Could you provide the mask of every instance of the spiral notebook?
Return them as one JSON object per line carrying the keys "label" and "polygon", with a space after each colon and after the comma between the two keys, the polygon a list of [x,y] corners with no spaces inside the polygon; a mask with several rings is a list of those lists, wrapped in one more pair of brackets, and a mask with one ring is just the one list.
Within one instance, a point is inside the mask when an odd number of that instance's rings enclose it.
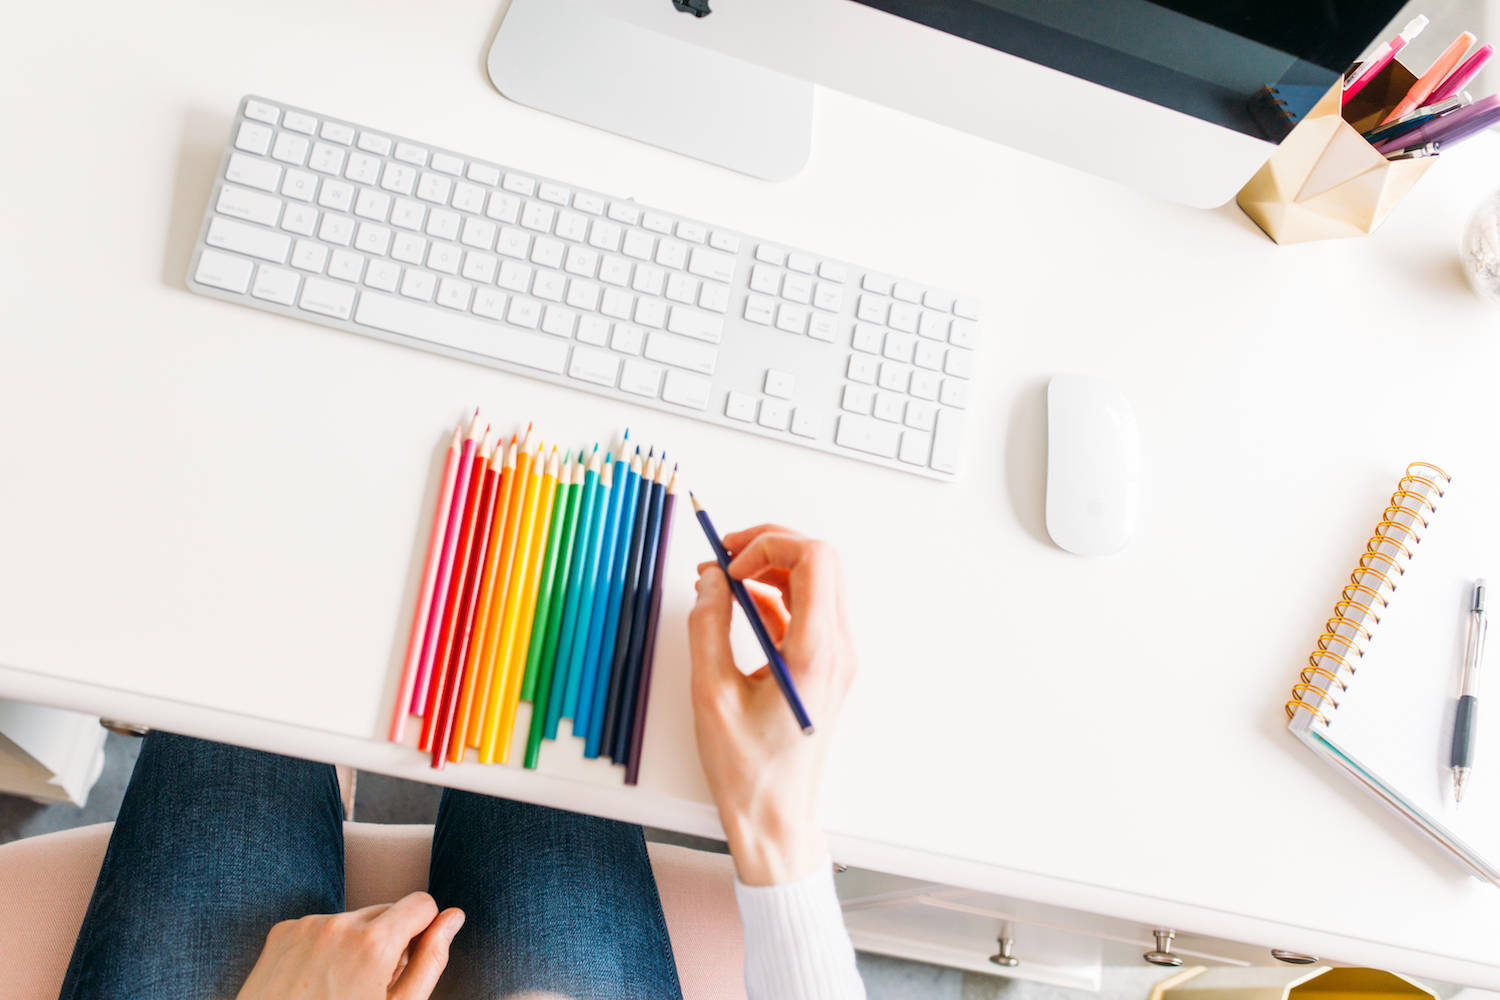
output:
{"label": "spiral notebook", "polygon": [[1488,572],[1500,577],[1500,543],[1493,517],[1487,518],[1479,497],[1468,495],[1437,466],[1416,462],[1407,468],[1350,575],[1286,705],[1291,731],[1308,747],[1439,844],[1477,876],[1500,886],[1500,685],[1486,704],[1482,679],[1474,768],[1461,805],[1454,802],[1448,764],[1465,638],[1465,614],[1474,581]]}

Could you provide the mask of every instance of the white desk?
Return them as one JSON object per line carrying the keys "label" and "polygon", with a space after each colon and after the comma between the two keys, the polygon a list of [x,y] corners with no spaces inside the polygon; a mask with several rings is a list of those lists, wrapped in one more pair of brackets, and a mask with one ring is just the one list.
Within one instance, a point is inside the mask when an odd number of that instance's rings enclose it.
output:
{"label": "white desk", "polygon": [[[1421,456],[1500,498],[1494,451],[1500,317],[1465,291],[1453,251],[1465,216],[1496,178],[1500,150],[1483,140],[1438,166],[1374,239],[1276,248],[1233,207],[1201,214],[835,94],[821,93],[813,164],[794,182],[771,186],[519,108],[494,93],[480,67],[500,14],[484,5],[267,1],[246,9],[158,3],[38,6],[0,44],[8,154],[0,163],[7,237],[0,246],[0,693],[384,772],[713,835],[717,830],[692,749],[682,628],[693,565],[707,550],[686,519],[677,526],[641,787],[622,788],[617,769],[584,760],[570,738],[546,747],[541,773],[468,764],[434,774],[416,752],[384,743],[444,431],[472,404],[580,444],[630,424],[635,438],[668,444],[725,528],[773,518],[834,539],[844,550],[863,662],[832,765],[826,813],[837,857],[849,863],[1476,985],[1500,987],[1500,892],[1471,880],[1285,734],[1280,703],[1398,470]],[[187,258],[237,98],[253,91],[984,296],[989,304],[966,476],[957,487],[928,482],[194,296],[183,287]],[[1051,547],[1042,529],[1044,379],[1073,369],[1111,376],[1135,401],[1148,454],[1151,495],[1142,537],[1120,558],[1086,562]]]}

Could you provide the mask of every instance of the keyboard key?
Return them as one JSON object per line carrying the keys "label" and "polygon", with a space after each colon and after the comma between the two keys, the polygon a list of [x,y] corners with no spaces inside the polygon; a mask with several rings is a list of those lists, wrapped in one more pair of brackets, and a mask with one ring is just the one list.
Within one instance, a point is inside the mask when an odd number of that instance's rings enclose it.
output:
{"label": "keyboard key", "polygon": [[654,258],[655,262],[671,269],[681,269],[685,267],[687,261],[688,249],[687,245],[675,240],[663,239],[658,242],[657,248]]}
{"label": "keyboard key", "polygon": [[220,214],[226,215],[267,226],[274,226],[280,214],[282,204],[281,200],[269,195],[230,185],[225,185],[221,187],[215,210]]}
{"label": "keyboard key", "polygon": [[972,323],[961,321],[954,321],[951,325],[948,336],[949,342],[958,347],[969,349],[973,349],[977,341],[977,327]]}
{"label": "keyboard key", "polygon": [[703,309],[720,314],[727,312],[730,299],[730,290],[728,286],[708,282],[704,282],[700,291],[698,303]]}
{"label": "keyboard key", "polygon": [[457,240],[460,227],[460,215],[449,210],[435,207],[430,210],[425,230],[430,235],[442,240]]}
{"label": "keyboard key", "polygon": [[325,121],[320,131],[321,137],[344,146],[350,145],[354,137],[354,129],[349,126],[333,122]]}
{"label": "keyboard key", "polygon": [[394,226],[415,231],[421,230],[426,217],[426,207],[417,202],[407,198],[399,198],[394,201],[390,216],[390,222]]}
{"label": "keyboard key", "polygon": [[529,197],[535,193],[535,181],[528,177],[514,173],[507,173],[502,184],[505,190]]}
{"label": "keyboard key", "polygon": [[317,201],[320,205],[338,212],[350,212],[356,190],[353,186],[338,180],[329,179],[322,182]]}
{"label": "keyboard key", "polygon": [[836,283],[842,283],[847,280],[847,269],[844,265],[829,261],[823,261],[820,265],[818,270],[819,276]]}
{"label": "keyboard key", "polygon": [[614,221],[633,226],[638,224],[640,220],[640,209],[635,205],[627,201],[617,201],[610,204],[607,211],[608,217]]}
{"label": "keyboard key", "polygon": [[472,311],[477,315],[496,320],[503,320],[505,309],[508,303],[508,296],[494,288],[481,287],[476,290],[472,305]]}
{"label": "keyboard key", "polygon": [[354,222],[350,217],[326,212],[319,228],[319,238],[325,242],[347,246],[352,243],[354,228]]}
{"label": "keyboard key", "polygon": [[842,290],[831,284],[819,282],[816,287],[813,297],[813,304],[820,309],[836,312],[842,308],[843,300]]}
{"label": "keyboard key", "polygon": [[655,238],[639,230],[630,230],[625,233],[622,246],[622,252],[627,256],[642,260],[652,260],[655,244]]}
{"label": "keyboard key", "polygon": [[796,380],[792,374],[770,368],[765,372],[763,390],[767,395],[781,399],[791,399]]}
{"label": "keyboard key", "polygon": [[498,285],[511,291],[524,292],[529,291],[532,275],[532,270],[529,266],[509,260],[501,262],[500,268],[497,278]]}
{"label": "keyboard key", "polygon": [[542,309],[541,304],[534,300],[515,295],[511,300],[507,313],[508,322],[520,326],[534,329],[538,327]]}
{"label": "keyboard key", "polygon": [[702,247],[695,247],[692,251],[688,268],[692,274],[719,282],[731,282],[734,275],[734,258],[726,254],[717,253]]}
{"label": "keyboard key", "polygon": [[464,182],[456,182],[450,202],[453,208],[462,212],[470,214],[478,214],[483,211],[486,201],[486,191],[477,185]]}
{"label": "keyboard key", "polygon": [[[659,392],[663,371],[659,366],[627,357],[623,363],[619,387],[623,391],[649,398],[656,398]],[[703,405],[706,406],[706,391]]]}
{"label": "keyboard key", "polygon": [[446,206],[453,182],[448,178],[436,173],[424,171],[420,176],[416,188],[416,198]]}
{"label": "keyboard key", "polygon": [[563,373],[570,345],[554,338],[512,330],[455,313],[437,310],[381,294],[367,293],[361,296],[354,320],[365,325],[492,357],[500,360],[557,374]]}
{"label": "keyboard key", "polygon": [[829,343],[836,341],[837,322],[832,315],[822,312],[816,312],[811,316],[809,321],[808,336],[813,339]]}
{"label": "keyboard key", "polygon": [[666,374],[661,396],[664,401],[689,408],[701,410],[707,408],[710,389],[710,380],[678,370],[668,370]]}
{"label": "keyboard key", "polygon": [[927,466],[931,447],[931,438],[928,434],[913,430],[908,430],[902,434],[898,458],[903,462],[918,466]]}
{"label": "keyboard key", "polygon": [[636,322],[659,330],[665,326],[668,306],[659,299],[643,298],[638,300],[635,310],[634,317]]}
{"label": "keyboard key", "polygon": [[[631,285],[632,271],[637,267],[624,258],[612,254],[604,256],[600,263],[599,278],[602,282],[620,287],[627,287]],[[639,265],[638,276],[653,272],[660,275],[658,270],[648,265]],[[660,278],[658,278],[655,291],[660,292]],[[649,290],[643,285],[641,290]]]}
{"label": "keyboard key", "polygon": [[462,256],[462,252],[457,246],[448,243],[432,242],[427,257],[427,266],[436,271],[451,275],[457,275]]}
{"label": "keyboard key", "polygon": [[555,209],[540,202],[534,201],[527,201],[524,206],[521,215],[521,225],[526,228],[545,233],[550,233],[555,214]]}
{"label": "keyboard key", "polygon": [[940,401],[944,406],[961,409],[966,407],[968,399],[968,388],[966,383],[956,378],[947,378],[943,380],[939,396]]}
{"label": "keyboard key", "polygon": [[233,153],[230,157],[225,176],[230,181],[271,192],[276,191],[279,185],[282,169],[279,165],[239,153]]}
{"label": "keyboard key", "polygon": [[888,302],[884,299],[868,294],[862,294],[859,299],[856,314],[858,319],[864,322],[885,325],[888,313]]}
{"label": "keyboard key", "polygon": [[606,315],[619,319],[629,319],[633,314],[635,297],[618,289],[611,288],[605,290],[601,300],[600,311]]}
{"label": "keyboard key", "polygon": [[576,335],[578,340],[585,343],[603,347],[607,344],[610,331],[610,323],[599,316],[585,314],[580,317]]}
{"label": "keyboard key", "polygon": [[759,261],[777,266],[785,266],[786,260],[786,251],[773,246],[762,244],[756,248],[755,257]]}
{"label": "keyboard key", "polygon": [[908,366],[887,361],[880,364],[880,371],[878,383],[882,389],[902,393],[907,391],[912,372]]}
{"label": "keyboard key", "polygon": [[918,339],[910,334],[904,334],[893,331],[888,333],[885,338],[883,353],[885,357],[904,363],[909,363],[913,361],[914,350]]}
{"label": "keyboard key", "polygon": [[368,132],[362,132],[359,136],[356,143],[359,148],[367,152],[382,156],[386,156],[390,154],[392,147],[392,142],[389,138]]}
{"label": "keyboard key", "polygon": [[679,306],[673,306],[666,328],[672,332],[717,345],[722,340],[723,320],[719,317]]}
{"label": "keyboard key", "polygon": [[893,279],[882,277],[874,274],[866,273],[861,282],[863,288],[878,295],[889,296],[893,291]]}
{"label": "keyboard key", "polygon": [[399,141],[395,144],[394,155],[396,159],[418,167],[427,166],[428,154],[424,148],[404,142]]}
{"label": "keyboard key", "polygon": [[910,399],[907,404],[904,420],[907,426],[920,430],[932,430],[935,422],[937,407],[931,403],[916,399]]}
{"label": "keyboard key", "polygon": [[568,373],[570,377],[602,386],[613,387],[621,364],[620,359],[604,351],[595,350],[584,346],[576,346],[573,351]]}
{"label": "keyboard key", "polygon": [[488,217],[497,221],[514,224],[518,222],[521,202],[515,195],[504,192],[491,192],[485,212]]}
{"label": "keyboard key", "polygon": [[576,242],[584,242],[589,229],[589,221],[586,216],[578,212],[567,210],[559,211],[555,231],[556,235],[564,239]]}
{"label": "keyboard key", "polygon": [[848,357],[846,369],[846,377],[855,382],[867,384],[874,384],[878,375],[879,363],[872,355],[854,354]]}
{"label": "keyboard key", "polygon": [[299,300],[300,307],[305,310],[339,319],[349,319],[355,298],[354,288],[316,277],[309,277],[304,280],[303,287]]}
{"label": "keyboard key", "polygon": [[666,283],[665,290],[665,296],[672,301],[687,304],[694,304],[696,301],[699,282],[690,276],[681,272],[671,274]]}
{"label": "keyboard key", "polygon": [[930,308],[945,312],[951,311],[955,298],[950,294],[935,290],[928,290],[923,296],[923,304]]}
{"label": "keyboard key", "polygon": [[367,286],[394,293],[398,287],[401,269],[399,265],[387,260],[371,260],[367,267],[364,281]]}
{"label": "keyboard key", "polygon": [[970,320],[979,320],[979,307],[976,301],[969,299],[957,299],[953,306],[953,312],[959,317]]}
{"label": "keyboard key", "polygon": [[313,144],[308,164],[311,169],[324,173],[337,176],[343,171],[345,156],[345,151],[337,146],[323,142],[317,142]]}
{"label": "keyboard key", "polygon": [[595,251],[578,246],[568,247],[563,268],[571,274],[586,278],[594,278],[600,262],[600,255]]}
{"label": "keyboard key", "polygon": [[576,325],[577,315],[570,310],[554,305],[549,305],[544,310],[541,325],[543,332],[563,338],[571,338]]}
{"label": "keyboard key", "polygon": [[892,328],[906,333],[915,334],[917,330],[919,310],[913,306],[905,303],[898,302],[891,305],[889,313],[889,324]]}
{"label": "keyboard key", "polygon": [[799,252],[790,252],[787,258],[787,265],[790,270],[808,275],[815,273],[816,269],[816,260],[810,255]]}
{"label": "keyboard key", "polygon": [[368,223],[360,223],[355,239],[355,247],[363,252],[383,256],[388,251],[392,235],[391,230],[385,227]]}
{"label": "keyboard key", "polygon": [[[216,217],[211,222],[205,241],[211,246],[282,264],[286,262],[291,243],[290,237],[231,219]],[[249,279],[249,269],[245,268],[244,275],[247,284]],[[234,290],[244,291],[243,287]]]}
{"label": "keyboard key", "polygon": [[645,331],[639,327],[625,323],[616,323],[614,329],[610,343],[612,349],[620,352],[639,356],[643,348],[645,337]]}
{"label": "keyboard key", "polygon": [[921,337],[938,341],[947,341],[949,334],[950,318],[945,315],[930,311],[923,311],[918,326],[918,332]]}
{"label": "keyboard key", "polygon": [[416,179],[416,172],[409,166],[399,163],[387,162],[381,176],[380,186],[385,189],[403,195],[411,195]]}
{"label": "keyboard key", "polygon": [[936,429],[933,439],[930,460],[931,467],[938,471],[952,474],[957,472],[960,455],[962,428],[962,415],[954,411],[945,409],[939,412]]}
{"label": "keyboard key", "polygon": [[781,272],[771,267],[763,265],[756,265],[752,268],[749,285],[751,289],[756,292],[767,295],[778,295],[780,290]]}
{"label": "keyboard key", "polygon": [[499,253],[519,260],[528,258],[531,240],[530,235],[521,230],[508,226],[501,228],[496,245],[496,249]]}
{"label": "keyboard key", "polygon": [[779,305],[775,327],[786,332],[800,335],[805,332],[808,318],[808,310],[801,306],[783,302]]}
{"label": "keyboard key", "polygon": [[467,176],[476,183],[492,187],[500,185],[501,173],[499,169],[491,165],[471,162],[467,170]]}
{"label": "keyboard key", "polygon": [[530,259],[542,267],[556,269],[561,267],[565,252],[565,245],[557,240],[549,237],[537,236],[533,241]]}
{"label": "keyboard key", "polygon": [[782,296],[790,301],[801,304],[810,304],[812,296],[812,280],[800,274],[788,274],[783,281]]}
{"label": "keyboard key", "polygon": [[624,234],[624,230],[615,223],[600,219],[593,222],[590,228],[588,239],[589,244],[599,249],[614,253],[619,252]]}
{"label": "keyboard key", "polygon": [[588,312],[596,311],[603,289],[598,285],[588,281],[573,280],[569,284],[566,296],[566,302],[575,308]]}
{"label": "keyboard key", "polygon": [[462,176],[463,170],[463,160],[451,154],[440,152],[433,152],[431,159],[431,165],[434,170],[454,176]]}
{"label": "keyboard key", "polygon": [[288,129],[308,135],[314,134],[316,128],[317,120],[311,116],[297,111],[287,110],[284,115],[282,126]]}
{"label": "keyboard key", "polygon": [[769,325],[773,322],[775,305],[773,300],[754,295],[747,296],[744,314],[745,319],[750,322],[762,325]]}
{"label": "keyboard key", "polygon": [[855,323],[853,332],[852,346],[855,350],[875,354],[880,353],[883,344],[884,334],[880,328],[866,323]]}
{"label": "keyboard key", "polygon": [[925,400],[937,400],[940,390],[941,378],[932,372],[918,370],[913,372],[908,392],[913,396]]}
{"label": "keyboard key", "polygon": [[875,391],[868,386],[852,384],[846,384],[842,393],[841,408],[848,412],[862,414],[869,414],[873,406]]}
{"label": "keyboard key", "polygon": [[531,291],[536,297],[553,302],[561,302],[565,293],[567,280],[564,276],[554,271],[543,270],[536,273]]}
{"label": "keyboard key", "polygon": [[710,236],[709,245],[715,249],[732,254],[738,253],[740,246],[740,239],[733,234],[722,231],[716,231]]}
{"label": "keyboard key", "polygon": [[819,435],[820,423],[805,407],[796,407],[793,411],[790,428],[793,434],[802,437],[815,438]]}
{"label": "keyboard key", "polygon": [[944,369],[944,373],[963,379],[972,378],[973,357],[971,352],[955,349],[949,350]]}
{"label": "keyboard key", "polygon": [[329,277],[353,283],[357,283],[361,279],[364,267],[364,259],[361,255],[348,250],[340,249],[333,251],[330,258],[327,272]]}
{"label": "keyboard key", "polygon": [[429,273],[408,268],[403,275],[400,290],[401,294],[407,297],[424,301],[431,301],[436,289],[436,277]]}
{"label": "keyboard key", "polygon": [[716,348],[659,331],[651,333],[646,342],[645,357],[650,360],[690,370],[707,376],[714,373],[718,353]]}
{"label": "keyboard key", "polygon": [[605,200],[600,196],[583,192],[576,192],[573,197],[573,204],[575,208],[590,215],[599,216],[604,213]]}
{"label": "keyboard key", "polygon": [[676,234],[679,238],[692,243],[703,244],[707,241],[707,229],[700,224],[686,221],[679,221],[676,226]]}
{"label": "keyboard key", "polygon": [[288,132],[282,132],[277,135],[271,155],[275,159],[294,165],[302,165],[310,147],[308,140]]}
{"label": "keyboard key", "polygon": [[900,427],[862,416],[845,413],[839,416],[835,442],[840,446],[886,458],[894,458],[898,452]]}
{"label": "keyboard key", "polygon": [[754,397],[738,391],[729,391],[726,396],[725,415],[731,419],[744,422],[751,422],[755,419],[756,405]]}
{"label": "keyboard key", "polygon": [[205,248],[201,253],[194,274],[194,280],[201,284],[243,294],[249,286],[253,264],[250,260]]}
{"label": "keyboard key", "polygon": [[900,424],[904,411],[905,401],[903,397],[889,392],[876,392],[873,414],[877,419]]}
{"label": "keyboard key", "polygon": [[272,125],[277,124],[280,114],[279,109],[274,106],[253,99],[245,101],[244,114],[247,118]]}
{"label": "keyboard key", "polygon": [[571,199],[569,190],[560,185],[550,182],[541,182],[538,187],[537,196],[541,199],[557,205],[565,206],[569,204]]}
{"label": "keyboard key", "polygon": [[495,279],[495,272],[499,265],[499,261],[486,253],[475,253],[471,250],[463,256],[463,266],[460,271],[466,279],[485,285],[490,285]]}
{"label": "keyboard key", "polygon": [[921,289],[911,282],[899,281],[894,284],[892,293],[895,298],[906,303],[917,303],[921,301],[922,294]]}
{"label": "keyboard key", "polygon": [[482,250],[489,250],[494,247],[498,228],[494,223],[472,216],[464,219],[460,241],[467,246]]}
{"label": "keyboard key", "polygon": [[317,175],[298,169],[287,169],[284,176],[281,192],[288,197],[306,202],[312,202],[316,193],[317,183]]}
{"label": "keyboard key", "polygon": [[943,346],[930,341],[922,340],[917,342],[914,354],[915,363],[920,367],[935,371],[941,371],[946,350]]}
{"label": "keyboard key", "polygon": [[269,150],[273,135],[273,130],[265,125],[250,121],[241,121],[234,144],[237,149],[264,156]]}
{"label": "keyboard key", "polygon": [[641,223],[645,228],[653,232],[664,235],[669,235],[673,232],[674,226],[672,220],[662,214],[651,211],[645,211]]}
{"label": "keyboard key", "polygon": [[788,428],[791,414],[791,406],[780,399],[763,399],[760,405],[757,421],[761,426],[785,432]]}
{"label": "keyboard key", "polygon": [[426,254],[427,241],[422,237],[407,233],[397,233],[394,237],[391,249],[391,256],[397,260],[411,264],[421,264]]}
{"label": "keyboard key", "polygon": [[294,304],[300,278],[295,272],[267,265],[261,265],[257,270],[250,292],[254,297],[289,306]]}

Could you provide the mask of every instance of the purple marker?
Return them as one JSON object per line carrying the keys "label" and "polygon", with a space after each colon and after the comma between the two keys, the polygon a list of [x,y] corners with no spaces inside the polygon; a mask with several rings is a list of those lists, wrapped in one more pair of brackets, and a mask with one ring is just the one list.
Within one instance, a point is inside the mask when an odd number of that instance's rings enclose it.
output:
{"label": "purple marker", "polygon": [[1450,146],[1500,121],[1500,95],[1492,95],[1451,113],[1438,118],[1411,131],[1375,145],[1376,150],[1383,155],[1389,155],[1435,142],[1443,146]]}

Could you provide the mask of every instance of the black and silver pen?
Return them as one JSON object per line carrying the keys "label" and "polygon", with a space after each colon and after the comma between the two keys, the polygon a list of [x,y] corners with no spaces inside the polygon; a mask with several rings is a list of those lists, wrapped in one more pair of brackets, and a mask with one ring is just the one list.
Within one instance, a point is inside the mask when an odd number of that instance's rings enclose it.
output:
{"label": "black and silver pen", "polygon": [[1487,627],[1485,604],[1486,585],[1483,579],[1474,584],[1468,615],[1467,637],[1460,692],[1456,710],[1452,748],[1450,761],[1455,801],[1462,801],[1464,787],[1472,767],[1475,731],[1477,723],[1479,674],[1483,656]]}

